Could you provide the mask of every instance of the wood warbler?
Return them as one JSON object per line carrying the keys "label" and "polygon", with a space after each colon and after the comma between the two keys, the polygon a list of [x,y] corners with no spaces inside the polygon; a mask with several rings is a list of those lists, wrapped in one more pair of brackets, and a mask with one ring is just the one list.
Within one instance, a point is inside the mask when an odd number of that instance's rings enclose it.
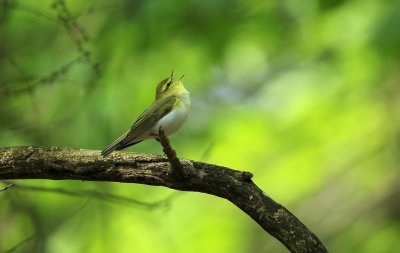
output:
{"label": "wood warbler", "polygon": [[175,82],[173,80],[173,70],[171,75],[159,83],[156,89],[156,97],[154,102],[139,116],[130,129],[101,152],[101,156],[105,157],[114,151],[123,149],[136,144],[144,140],[152,138],[158,139],[159,129],[162,128],[166,136],[170,135],[180,129],[186,121],[190,107],[190,95],[183,85],[182,81],[181,81],[184,75]]}

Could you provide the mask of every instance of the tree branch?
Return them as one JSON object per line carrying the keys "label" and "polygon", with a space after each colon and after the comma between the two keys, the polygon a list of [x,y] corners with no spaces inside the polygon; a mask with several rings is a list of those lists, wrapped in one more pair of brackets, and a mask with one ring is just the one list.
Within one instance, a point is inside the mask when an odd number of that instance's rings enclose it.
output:
{"label": "tree branch", "polygon": [[102,158],[99,151],[70,149],[66,148],[12,147],[10,148],[0,148],[0,179],[39,179],[101,181],[121,182],[163,186],[178,190],[201,192],[217,196],[228,200],[245,212],[266,231],[280,241],[292,252],[328,252],[316,236],[290,212],[284,207],[277,203],[266,195],[251,180],[251,173],[238,171],[215,165],[183,159],[179,160],[187,175],[187,179],[183,181],[176,178],[170,164],[166,158],[161,156],[123,152],[115,152],[106,158]]}

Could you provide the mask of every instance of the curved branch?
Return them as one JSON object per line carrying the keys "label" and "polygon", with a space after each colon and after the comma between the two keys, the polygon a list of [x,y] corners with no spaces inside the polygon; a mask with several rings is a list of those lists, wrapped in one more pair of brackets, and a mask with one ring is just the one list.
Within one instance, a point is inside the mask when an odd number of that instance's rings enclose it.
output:
{"label": "curved branch", "polygon": [[0,179],[38,179],[104,181],[135,183],[150,185],[163,186],[177,190],[201,192],[217,196],[228,200],[245,212],[266,231],[280,241],[292,252],[327,252],[324,246],[314,234],[291,213],[287,209],[270,198],[251,181],[252,174],[248,172],[242,172],[219,166],[185,159],[179,159],[188,176],[186,181],[177,180],[166,157],[128,152],[115,152],[106,158],[102,158],[99,151],[71,149],[67,148],[23,147],[11,147],[9,148],[0,148]]}

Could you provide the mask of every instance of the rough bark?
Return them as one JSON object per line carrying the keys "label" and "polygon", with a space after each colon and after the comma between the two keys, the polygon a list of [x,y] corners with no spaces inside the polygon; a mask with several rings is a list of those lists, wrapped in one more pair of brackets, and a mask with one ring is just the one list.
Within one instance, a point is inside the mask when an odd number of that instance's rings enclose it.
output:
{"label": "rough bark", "polygon": [[163,186],[178,190],[201,192],[217,196],[228,200],[245,212],[266,231],[280,241],[292,252],[328,252],[318,238],[287,209],[270,198],[251,181],[252,173],[239,171],[215,165],[183,159],[179,159],[187,175],[186,180],[180,180],[175,176],[167,157],[127,152],[115,152],[106,158],[102,158],[99,151],[72,149],[68,148],[20,147],[11,147],[9,148],[0,148],[0,179],[40,179],[102,181],[108,181]]}

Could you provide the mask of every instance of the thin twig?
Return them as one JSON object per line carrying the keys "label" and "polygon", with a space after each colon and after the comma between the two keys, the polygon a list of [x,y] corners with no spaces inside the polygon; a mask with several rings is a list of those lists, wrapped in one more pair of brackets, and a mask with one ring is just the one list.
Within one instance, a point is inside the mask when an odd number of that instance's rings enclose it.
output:
{"label": "thin twig", "polygon": [[[74,211],[62,217],[56,222],[50,225],[49,227],[45,228],[45,233],[49,233],[60,225],[64,223],[72,218],[80,212],[87,206],[90,201],[90,199],[88,199],[83,205]],[[35,233],[30,236],[29,236],[22,240],[11,248],[6,251],[6,253],[10,253],[15,251],[16,250],[21,246],[35,239],[39,234],[39,232],[35,232]]]}
{"label": "thin twig", "polygon": [[170,163],[173,170],[173,172],[175,176],[178,180],[183,180],[187,179],[187,174],[185,171],[183,166],[177,157],[175,150],[171,147],[169,140],[166,136],[164,132],[160,126],[159,133],[159,140],[163,148],[163,151],[167,157]]}
{"label": "thin twig", "polygon": [[5,191],[16,184],[12,183],[8,185],[3,188],[0,189],[0,192]]}
{"label": "thin twig", "polygon": [[60,194],[72,197],[89,197],[93,199],[97,199],[102,201],[106,201],[112,203],[125,205],[128,204],[138,207],[144,208],[149,210],[153,210],[157,209],[161,207],[165,207],[169,206],[171,201],[177,196],[176,192],[172,194],[164,199],[158,201],[148,202],[143,201],[102,191],[81,189],[76,189],[72,190],[61,188],[44,187],[20,184],[15,185],[16,189],[22,190],[43,192],[48,193],[53,193]]}

